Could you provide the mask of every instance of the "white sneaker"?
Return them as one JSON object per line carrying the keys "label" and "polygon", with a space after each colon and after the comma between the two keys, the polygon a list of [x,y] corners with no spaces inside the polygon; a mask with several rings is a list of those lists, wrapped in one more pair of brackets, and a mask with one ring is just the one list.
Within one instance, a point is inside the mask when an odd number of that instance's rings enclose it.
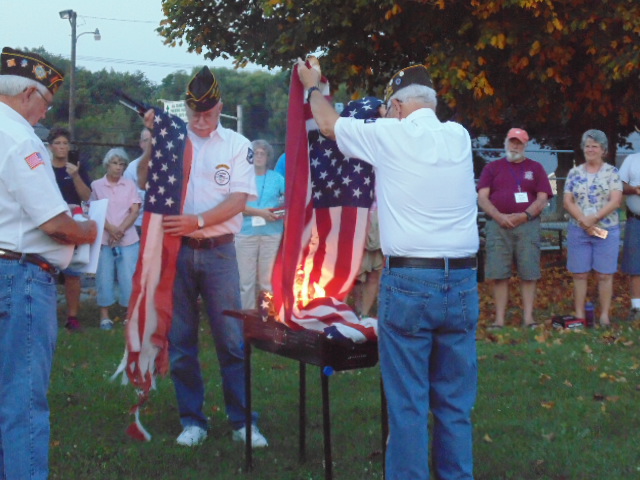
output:
{"label": "white sneaker", "polygon": [[[253,448],[262,448],[268,446],[267,440],[262,433],[261,433],[256,425],[252,425],[251,436],[251,443]],[[238,442],[245,442],[246,438],[246,426],[241,428],[233,431],[232,436],[232,440]]]}
{"label": "white sneaker", "polygon": [[112,330],[114,324],[112,320],[108,318],[104,318],[106,319],[102,319],[100,323],[100,329],[105,330]]}
{"label": "white sneaker", "polygon": [[194,446],[199,445],[205,441],[207,437],[207,431],[201,427],[195,426],[189,426],[184,428],[180,435],[177,437],[176,442],[178,445],[187,446]]}

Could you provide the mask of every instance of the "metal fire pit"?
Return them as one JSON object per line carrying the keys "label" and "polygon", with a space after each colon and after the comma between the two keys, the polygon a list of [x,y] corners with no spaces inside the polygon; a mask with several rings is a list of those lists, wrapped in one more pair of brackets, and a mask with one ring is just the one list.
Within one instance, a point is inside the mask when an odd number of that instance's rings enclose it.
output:
{"label": "metal fire pit", "polygon": [[[246,416],[245,471],[252,471],[252,453],[250,437],[252,417],[251,378],[251,361],[252,347],[298,361],[299,365],[299,460],[303,463],[306,459],[306,364],[320,367],[322,399],[325,480],[333,479],[330,423],[329,376],[335,371],[340,371],[372,367],[376,365],[378,360],[377,342],[367,342],[359,345],[349,342],[337,342],[316,331],[303,329],[295,330],[282,323],[271,320],[263,322],[257,310],[241,310],[239,311],[224,311],[228,315],[243,320],[243,325],[245,344],[245,374]],[[386,406],[381,381],[382,439],[382,449],[384,452],[387,433]]]}

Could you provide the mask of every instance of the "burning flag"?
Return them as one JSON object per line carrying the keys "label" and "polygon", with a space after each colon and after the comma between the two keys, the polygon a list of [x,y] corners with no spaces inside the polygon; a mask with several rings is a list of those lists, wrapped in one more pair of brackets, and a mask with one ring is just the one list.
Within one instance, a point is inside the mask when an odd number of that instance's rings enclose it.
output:
{"label": "burning flag", "polygon": [[[322,136],[312,117],[309,105],[304,102],[304,91],[295,66],[291,78],[287,133],[286,198],[287,211],[282,245],[275,265],[272,283],[274,288],[273,303],[279,319],[294,329],[304,328],[322,331],[333,337],[343,336],[359,343],[376,337],[375,324],[361,322],[351,308],[344,303],[360,267],[366,238],[368,213],[374,198],[374,176],[372,166],[360,160],[344,158],[335,142]],[[349,104],[341,115],[365,119],[377,117],[381,100],[369,97]],[[269,298],[263,298],[260,305],[261,311],[269,310]],[[328,95],[328,85],[323,83],[323,93]]]}

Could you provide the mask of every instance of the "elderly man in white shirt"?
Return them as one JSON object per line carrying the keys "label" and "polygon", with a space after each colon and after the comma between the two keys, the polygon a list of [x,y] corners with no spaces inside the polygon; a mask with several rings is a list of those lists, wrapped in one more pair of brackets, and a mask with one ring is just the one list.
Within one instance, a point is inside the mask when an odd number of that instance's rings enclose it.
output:
{"label": "elderly man in white shirt", "polygon": [[428,413],[434,413],[433,466],[439,479],[473,479],[471,411],[477,394],[477,365],[475,335],[479,311],[476,255],[479,243],[476,221],[477,211],[470,138],[463,126],[453,122],[441,122],[435,115],[436,96],[430,76],[423,65],[408,67],[395,74],[386,88],[387,118],[373,123],[339,116],[319,91],[320,71],[299,61],[298,74],[307,92],[313,116],[323,135],[336,140],[344,156],[359,158],[373,165],[376,176],[376,195],[378,200],[381,246],[387,262],[381,280],[379,303],[379,346],[381,367],[389,414],[389,434],[386,457],[386,479],[391,480],[421,480],[429,478],[428,440]]}

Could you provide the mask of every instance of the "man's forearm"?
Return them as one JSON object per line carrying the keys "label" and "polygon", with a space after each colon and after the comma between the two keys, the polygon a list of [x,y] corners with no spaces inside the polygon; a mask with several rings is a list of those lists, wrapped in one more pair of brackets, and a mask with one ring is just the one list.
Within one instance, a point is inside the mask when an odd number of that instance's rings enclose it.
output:
{"label": "man's forearm", "polygon": [[95,239],[97,235],[97,227],[96,222],[91,220],[78,222],[73,219],[64,213],[61,213],[39,226],[39,228],[56,241],[61,244],[78,245],[88,243],[92,243]]}

